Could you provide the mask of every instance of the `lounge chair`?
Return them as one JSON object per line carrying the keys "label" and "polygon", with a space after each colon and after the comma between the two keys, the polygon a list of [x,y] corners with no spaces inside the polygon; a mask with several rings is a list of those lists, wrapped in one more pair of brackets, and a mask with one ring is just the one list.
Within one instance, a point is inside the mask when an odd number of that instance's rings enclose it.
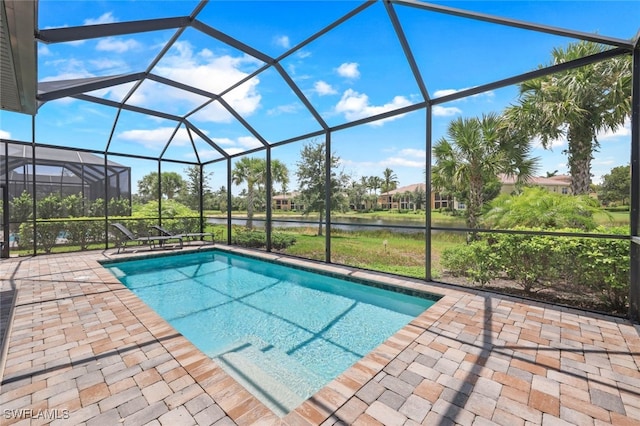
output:
{"label": "lounge chair", "polygon": [[183,239],[188,240],[194,241],[197,239],[205,241],[205,237],[211,237],[211,243],[214,244],[215,242],[215,238],[213,233],[174,233],[159,225],[152,226],[161,233],[161,236],[174,237],[179,237]]}
{"label": "lounge chair", "polygon": [[165,242],[171,240],[175,240],[179,243],[179,247],[183,248],[183,239],[179,236],[137,236],[121,223],[111,223],[112,226],[120,231],[125,236],[122,238],[118,238],[116,244],[118,248],[117,254],[122,250],[123,252],[129,243],[138,243],[138,245],[148,245],[152,249],[156,248],[156,243],[163,248]]}

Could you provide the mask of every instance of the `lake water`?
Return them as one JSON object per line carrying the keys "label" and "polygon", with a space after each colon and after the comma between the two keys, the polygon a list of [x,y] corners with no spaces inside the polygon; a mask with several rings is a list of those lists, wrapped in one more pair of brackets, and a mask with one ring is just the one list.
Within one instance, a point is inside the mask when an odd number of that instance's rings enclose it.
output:
{"label": "lake water", "polygon": [[[398,220],[359,218],[340,218],[334,220],[332,224],[332,229],[336,229],[348,231],[385,230],[403,233],[424,233],[424,220]],[[290,216],[292,217],[273,219],[272,224],[272,228],[318,227],[318,222],[304,217]],[[226,225],[228,219],[209,217],[207,223]],[[256,228],[264,228],[266,220],[253,218],[253,226]],[[232,218],[232,225],[246,226],[247,219],[236,218]],[[433,226],[451,228],[456,227],[456,224],[446,223],[433,223]],[[442,232],[434,230],[433,232]]]}

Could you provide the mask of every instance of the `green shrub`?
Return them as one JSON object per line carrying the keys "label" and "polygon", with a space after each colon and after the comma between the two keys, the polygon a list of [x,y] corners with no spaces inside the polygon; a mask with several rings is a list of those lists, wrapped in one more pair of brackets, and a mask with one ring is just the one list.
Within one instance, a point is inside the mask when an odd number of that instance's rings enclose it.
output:
{"label": "green shrub", "polygon": [[234,233],[232,235],[232,243],[243,247],[254,248],[258,248],[266,246],[266,233],[255,229],[243,228],[236,228]]}
{"label": "green shrub", "polygon": [[274,232],[272,235],[272,248],[279,250],[285,249],[295,244],[296,240],[295,236],[287,234],[278,233]]}
{"label": "green shrub", "polygon": [[557,263],[561,261],[566,261],[562,252],[562,247],[558,247],[559,239],[555,237],[519,234],[493,234],[491,246],[499,260],[500,265],[507,277],[514,280],[527,294],[540,287],[551,284],[559,278]]}
{"label": "green shrub", "polygon": [[[36,225],[36,240],[37,248],[43,249],[47,253],[51,253],[52,248],[56,245],[56,241],[61,231],[64,231],[64,222],[57,221],[49,222],[42,222],[38,221]],[[21,247],[25,246],[33,242],[33,226],[32,222],[26,222],[20,225],[20,243]]]}
{"label": "green shrub", "polygon": [[67,238],[71,244],[79,246],[81,250],[87,250],[90,244],[104,242],[105,229],[104,220],[85,220],[69,220],[64,223],[65,230],[67,231]]}
{"label": "green shrub", "polygon": [[450,272],[453,276],[463,276],[469,278],[474,284],[485,285],[497,277],[500,271],[501,262],[498,256],[492,249],[486,241],[475,241],[472,243],[444,249],[442,253],[441,261],[441,265]]}
{"label": "green shrub", "polygon": [[[240,227],[234,227],[232,238],[232,243],[243,247],[252,248],[261,248],[266,246],[266,234],[264,230],[251,229]],[[276,232],[272,232],[271,236],[272,238],[272,247],[279,250],[287,248],[295,243],[295,237],[291,235]]]}
{"label": "green shrub", "polygon": [[550,229],[569,228],[577,228],[583,231],[590,231],[595,229],[597,225],[593,215],[602,212],[596,200],[587,196],[576,196],[554,193],[539,187],[524,188],[523,192],[515,195],[501,195],[489,203],[487,210],[483,216],[484,226],[505,229],[516,229],[520,227]]}
{"label": "green shrub", "polygon": [[[442,253],[441,264],[452,276],[463,276],[468,278],[475,284],[483,285],[495,278],[503,276],[514,281],[527,293],[546,287],[568,287],[574,291],[596,295],[608,310],[615,312],[624,312],[628,303],[629,283],[629,242],[625,240],[578,237],[562,237],[539,235],[517,234],[493,234],[468,244],[446,249]],[[611,228],[598,227],[595,232],[619,235],[625,235],[627,229],[623,227]],[[579,232],[575,229],[561,229],[562,232]]]}
{"label": "green shrub", "polygon": [[37,217],[45,219],[56,218],[61,217],[63,212],[63,205],[62,200],[59,195],[55,194],[51,194],[36,202],[36,209]]}
{"label": "green shrub", "polygon": [[[572,262],[576,264],[573,279],[590,287],[610,309],[620,312],[625,312],[628,301],[630,278],[630,265],[629,242],[624,240],[579,238],[578,244],[574,246]],[[600,228],[599,230],[610,234],[625,235],[627,231],[624,227],[608,228]]]}

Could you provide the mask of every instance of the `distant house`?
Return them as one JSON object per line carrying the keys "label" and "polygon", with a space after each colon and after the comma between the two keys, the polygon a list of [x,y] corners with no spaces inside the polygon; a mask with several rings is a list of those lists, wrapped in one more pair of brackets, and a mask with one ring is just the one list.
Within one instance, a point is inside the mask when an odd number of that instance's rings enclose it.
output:
{"label": "distant house", "polygon": [[[408,196],[407,191],[412,193],[418,188],[425,190],[425,184],[419,183],[400,187],[390,191],[381,194],[378,199],[378,205],[387,210],[395,209],[406,210],[411,210],[415,208],[412,198]],[[526,183],[527,185],[538,186],[542,187],[551,192],[563,194],[571,194],[571,177],[567,175],[558,175],[550,177],[532,177]],[[432,190],[431,195],[431,209],[443,209],[452,208],[455,210],[463,210],[466,208],[465,204],[457,200],[442,196],[439,192]],[[510,194],[516,191],[516,178],[505,175],[498,175],[502,185],[500,193],[505,194]]]}
{"label": "distant house", "polygon": [[[566,195],[571,194],[571,186],[572,180],[570,175],[557,175],[550,177],[532,177],[524,183],[527,185],[532,186],[539,186],[549,191]],[[516,176],[499,175],[499,178],[502,184],[501,191],[502,194],[512,194],[516,189]]]}
{"label": "distant house", "polygon": [[274,210],[289,211],[302,208],[302,206],[296,206],[294,199],[301,194],[295,191],[290,193],[275,195],[272,198],[272,205]]}

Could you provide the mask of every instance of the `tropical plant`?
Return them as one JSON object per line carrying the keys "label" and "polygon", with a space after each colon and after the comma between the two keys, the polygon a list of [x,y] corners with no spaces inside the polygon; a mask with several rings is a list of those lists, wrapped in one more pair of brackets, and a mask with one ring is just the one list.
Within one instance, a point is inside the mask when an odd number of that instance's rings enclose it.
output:
{"label": "tropical plant", "polygon": [[[520,95],[519,104],[507,108],[505,114],[512,126],[527,133],[530,137],[539,136],[542,146],[546,148],[550,147],[553,141],[566,136],[568,144],[567,151],[569,172],[572,177],[571,190],[573,194],[588,194],[591,177],[591,164],[593,153],[599,146],[596,134],[607,129],[614,130],[624,123],[631,110],[631,57],[626,55],[527,81],[520,84]],[[551,66],[603,52],[610,47],[591,42],[582,41],[571,43],[565,48],[553,48]]]}
{"label": "tropical plant", "polygon": [[10,223],[20,223],[25,222],[32,216],[33,210],[33,199],[28,191],[24,191],[19,197],[14,197],[10,202],[10,206],[9,210],[10,214]]}
{"label": "tropical plant", "polygon": [[251,229],[253,224],[252,220],[254,215],[254,202],[255,192],[259,183],[264,180],[265,169],[261,167],[263,163],[260,158],[244,157],[235,163],[232,173],[232,180],[233,184],[238,185],[245,183],[247,186],[247,220],[246,224],[247,228]]}
{"label": "tropical plant", "polygon": [[396,174],[390,168],[386,168],[383,172],[383,179],[381,187],[381,191],[384,193],[396,189],[399,182]]}
{"label": "tropical plant", "polygon": [[413,192],[413,200],[415,207],[414,209],[416,209],[420,210],[426,207],[427,204],[426,193],[423,185],[418,185]]}
{"label": "tropical plant", "polygon": [[[161,177],[160,185],[159,185],[157,172],[151,172],[138,181],[138,193],[143,203],[150,201],[160,199],[160,194],[168,199],[173,199],[185,188],[185,183],[180,174],[173,172],[162,172]],[[162,193],[159,192],[160,186]]]}
{"label": "tropical plant", "polygon": [[[272,189],[272,194],[276,194],[275,193],[273,186],[274,183],[280,183],[281,189],[282,194],[286,194],[288,188],[289,180],[289,173],[288,169],[285,164],[280,161],[276,159],[271,161],[271,167]],[[266,169],[266,163],[265,166]]]}
{"label": "tropical plant", "polygon": [[377,190],[381,188],[383,183],[383,180],[378,176],[371,176],[367,178],[367,186],[372,190],[374,195],[377,195]]}
{"label": "tropical plant", "polygon": [[57,194],[50,194],[45,197],[37,201],[36,206],[36,211],[39,218],[47,219],[54,218],[58,218],[62,216],[63,209],[61,197]]}
{"label": "tropical plant", "polygon": [[[259,201],[265,203],[263,191],[266,186],[267,174],[266,176],[267,165],[265,159],[252,157],[244,157],[235,163],[232,173],[232,182],[236,185],[246,184],[246,199],[247,219],[246,226],[251,229],[253,225],[254,210]],[[271,160],[272,184],[279,182],[286,188],[289,181],[287,167],[278,160]]]}
{"label": "tropical plant", "polygon": [[86,200],[81,193],[69,195],[62,199],[62,216],[67,217],[79,217],[84,216],[84,207]]}
{"label": "tropical plant", "polygon": [[202,197],[204,205],[212,204],[213,196],[210,185],[210,180],[214,172],[209,172],[205,173],[200,166],[195,165],[186,168],[184,171],[186,177],[185,182],[184,190],[181,195],[179,202],[180,201],[195,210],[199,210],[200,206],[200,198]]}
{"label": "tropical plant", "polygon": [[[350,185],[347,189],[347,194],[349,198],[349,203],[351,207],[355,210],[360,211],[365,203],[367,195],[367,187],[365,184],[352,181]],[[366,178],[364,178],[366,182]]]}
{"label": "tropical plant", "polygon": [[449,123],[447,134],[447,138],[440,138],[433,148],[435,163],[432,172],[435,178],[433,184],[437,190],[456,192],[468,191],[467,216],[467,226],[472,229],[478,228],[481,211],[485,200],[483,194],[488,182],[496,181],[499,174],[515,176],[519,182],[525,181],[532,176],[537,164],[537,158],[529,158],[530,144],[526,141],[504,128],[502,118],[494,113],[477,118],[459,118]]}
{"label": "tropical plant", "polygon": [[614,167],[608,174],[603,175],[601,184],[598,191],[598,197],[604,204],[608,204],[618,202],[623,205],[630,205],[631,187],[631,174],[630,165]]}
{"label": "tropical plant", "polygon": [[300,196],[296,204],[300,203],[304,206],[303,215],[312,212],[319,212],[318,233],[319,237],[323,234],[322,227],[326,203],[327,190],[329,192],[332,209],[345,209],[346,200],[343,194],[343,190],[349,179],[347,175],[337,169],[341,158],[331,153],[329,161],[329,166],[331,170],[329,185],[326,185],[326,146],[324,142],[318,143],[312,142],[305,145],[300,154],[300,160],[296,163],[297,167],[296,174],[299,186]]}
{"label": "tropical plant", "polygon": [[577,228],[585,231],[594,230],[597,226],[594,215],[601,211],[596,200],[588,196],[577,196],[554,193],[539,187],[526,187],[521,193],[513,195],[503,194],[489,203],[488,209],[483,216],[483,222],[486,226],[504,229],[512,229],[518,227],[551,229],[568,228]]}

